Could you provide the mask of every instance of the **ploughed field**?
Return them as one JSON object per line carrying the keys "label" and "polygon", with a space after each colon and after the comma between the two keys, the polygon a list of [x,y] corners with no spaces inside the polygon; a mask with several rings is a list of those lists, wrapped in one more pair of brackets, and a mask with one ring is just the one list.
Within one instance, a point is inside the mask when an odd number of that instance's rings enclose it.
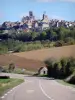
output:
{"label": "ploughed field", "polygon": [[21,57],[11,54],[6,54],[8,55],[0,55],[0,66],[5,66],[11,64],[9,63],[13,63],[17,66],[16,67],[24,68],[28,70],[35,71],[37,71],[40,67],[44,66],[44,63],[43,62],[34,60],[28,59]]}
{"label": "ploughed field", "polygon": [[75,45],[71,45],[71,46],[55,47],[47,49],[35,50],[26,52],[16,53],[8,54],[0,55],[0,66],[4,66],[9,64],[12,63],[16,63],[14,64],[18,67],[21,67],[27,69],[28,70],[37,71],[40,67],[45,66],[44,62],[42,62],[46,59],[50,58],[50,57],[54,58],[59,59],[62,57],[71,57],[69,56],[75,57]]}
{"label": "ploughed field", "polygon": [[70,46],[56,47],[51,48],[47,49],[36,50],[27,52],[15,53],[14,54],[14,55],[25,58],[30,59],[44,61],[46,59],[53,57],[53,58],[60,59],[62,57],[68,57],[72,56],[73,58],[75,55],[75,45],[70,45]]}

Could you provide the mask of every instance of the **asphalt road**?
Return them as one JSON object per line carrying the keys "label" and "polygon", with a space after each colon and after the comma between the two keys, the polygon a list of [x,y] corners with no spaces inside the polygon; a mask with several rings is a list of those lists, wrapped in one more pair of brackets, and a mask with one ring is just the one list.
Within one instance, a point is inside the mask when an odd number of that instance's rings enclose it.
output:
{"label": "asphalt road", "polygon": [[33,77],[25,76],[25,82],[13,89],[11,91],[6,94],[5,95],[2,99],[3,100],[75,100],[75,89],[73,88],[71,88],[67,86],[62,85],[58,83],[54,80],[49,79],[47,78]]}

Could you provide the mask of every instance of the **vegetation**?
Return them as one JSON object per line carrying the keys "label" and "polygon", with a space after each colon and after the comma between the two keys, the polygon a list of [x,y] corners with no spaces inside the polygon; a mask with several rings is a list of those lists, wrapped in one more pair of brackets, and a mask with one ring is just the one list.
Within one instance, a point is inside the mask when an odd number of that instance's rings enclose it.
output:
{"label": "vegetation", "polygon": [[75,85],[73,84],[68,83],[63,80],[58,80],[56,81],[64,85],[74,87],[75,89]]}
{"label": "vegetation", "polygon": [[43,48],[48,47],[57,46],[55,47],[66,45],[75,44],[75,28],[73,27],[68,28],[60,27],[58,28],[53,28],[47,29],[41,32],[33,32],[35,31],[29,32],[24,32],[23,30],[21,31],[13,29],[7,31],[9,32],[6,33],[3,31],[0,32],[0,54],[7,53],[9,51],[17,52],[24,51],[34,50]]}
{"label": "vegetation", "polygon": [[9,79],[11,77],[7,76],[0,76],[0,79]]}
{"label": "vegetation", "polygon": [[9,72],[10,72],[14,71],[15,67],[15,65],[16,64],[13,63],[9,64],[9,69],[8,67]]}
{"label": "vegetation", "polygon": [[10,40],[4,40],[0,42],[1,46],[0,49],[1,47],[0,52],[0,54],[7,53],[9,52],[7,51],[12,52],[20,52],[27,51],[40,49],[46,47],[50,47],[54,46],[54,45],[53,41],[52,43],[49,41],[43,41],[39,42],[41,41],[27,42],[23,42],[18,40],[14,40],[8,39]]}
{"label": "vegetation", "polygon": [[0,95],[1,97],[4,93],[5,92],[17,85],[18,85],[24,81],[23,79],[12,79],[8,78],[10,79],[0,79]]}
{"label": "vegetation", "polygon": [[[45,63],[48,69],[48,76],[51,77],[62,79],[64,79],[70,76],[71,76],[73,77],[69,78],[69,82],[70,82],[75,84],[75,74],[74,76],[75,68],[75,58],[69,57],[71,58],[63,58],[58,61],[58,60],[53,59],[49,59],[45,61]],[[73,75],[72,76],[72,74],[73,74]],[[72,80],[71,81],[71,79],[72,79]]]}
{"label": "vegetation", "polygon": [[[29,69],[29,70],[24,69],[26,68],[20,68],[20,66],[18,67],[16,67],[14,63],[11,63],[7,66],[0,67],[1,71],[0,69],[0,72],[10,73],[21,74],[31,75],[35,74],[35,71]],[[5,79],[10,77],[8,76],[0,76],[0,80],[2,78],[3,79],[4,78]]]}

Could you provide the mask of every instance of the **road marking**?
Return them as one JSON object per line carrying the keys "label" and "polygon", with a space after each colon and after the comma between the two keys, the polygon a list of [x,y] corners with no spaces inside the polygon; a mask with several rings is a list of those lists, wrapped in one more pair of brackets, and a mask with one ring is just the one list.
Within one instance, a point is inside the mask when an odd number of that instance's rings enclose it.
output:
{"label": "road marking", "polygon": [[11,93],[13,90],[10,90]]}
{"label": "road marking", "polygon": [[7,96],[7,94],[4,95]]}
{"label": "road marking", "polygon": [[43,89],[41,83],[39,79],[39,86],[41,90],[46,97],[51,100],[55,100],[53,99],[48,95],[46,93]]}
{"label": "road marking", "polygon": [[35,91],[33,90],[28,90],[25,92],[29,93],[33,93]]}
{"label": "road marking", "polygon": [[4,97],[11,93],[15,88],[16,90],[16,87],[15,87],[9,91],[5,94],[3,94],[5,95],[1,97],[2,99],[6,98]]}
{"label": "road marking", "polygon": [[11,89],[14,90],[16,88]]}
{"label": "road marking", "polygon": [[4,96],[0,97],[3,99],[6,97]]}
{"label": "road marking", "polygon": [[33,81],[27,80],[26,79],[25,83],[33,83]]}
{"label": "road marking", "polygon": [[[2,99],[6,98],[4,97],[6,96],[11,93],[11,92],[19,87],[20,87],[21,84],[20,84],[16,86],[9,91],[1,97],[0,98]],[[23,84],[23,83],[22,82],[22,84]]]}
{"label": "road marking", "polygon": [[9,92],[11,91],[7,92],[8,94],[12,92]]}

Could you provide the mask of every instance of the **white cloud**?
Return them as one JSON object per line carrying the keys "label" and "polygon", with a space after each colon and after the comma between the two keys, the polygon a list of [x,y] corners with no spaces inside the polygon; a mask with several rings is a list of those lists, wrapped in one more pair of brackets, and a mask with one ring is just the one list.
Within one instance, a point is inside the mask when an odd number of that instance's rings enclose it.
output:
{"label": "white cloud", "polygon": [[62,1],[73,2],[75,2],[75,0],[59,0]]}
{"label": "white cloud", "polygon": [[64,1],[71,2],[75,2],[75,0],[35,0],[38,2],[49,2],[60,1]]}
{"label": "white cloud", "polygon": [[54,0],[35,0],[38,2],[52,2],[56,0]]}

